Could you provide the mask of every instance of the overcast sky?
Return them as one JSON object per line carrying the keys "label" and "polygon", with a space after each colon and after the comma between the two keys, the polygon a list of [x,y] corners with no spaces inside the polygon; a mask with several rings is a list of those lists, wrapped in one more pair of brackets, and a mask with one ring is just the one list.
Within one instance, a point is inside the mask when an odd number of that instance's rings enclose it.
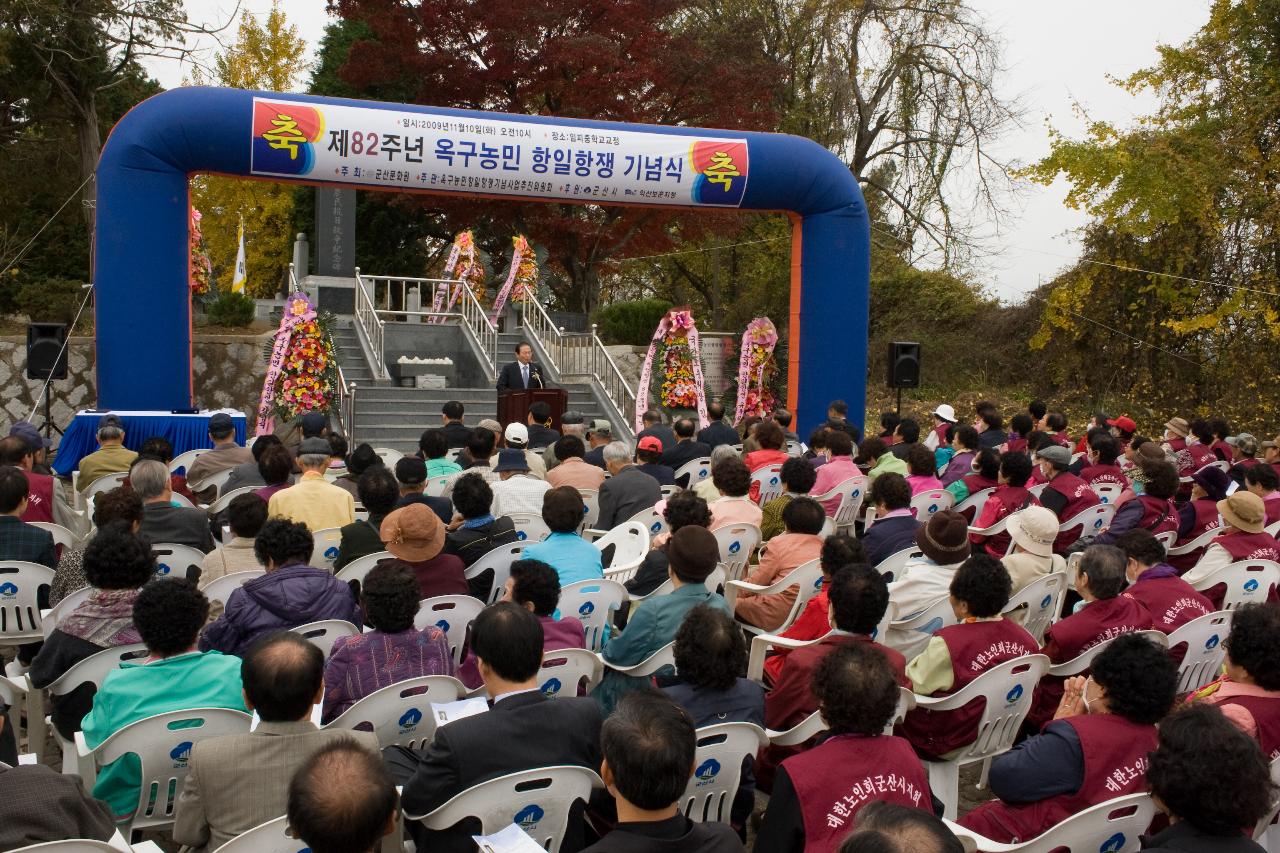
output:
{"label": "overcast sky", "polygon": [[[969,0],[1004,39],[1007,73],[1002,83],[1003,95],[1021,97],[1026,109],[1026,127],[1001,139],[997,148],[1002,155],[1029,164],[1048,152],[1046,121],[1071,136],[1081,136],[1084,122],[1073,112],[1073,103],[1084,105],[1092,119],[1103,119],[1123,124],[1154,106],[1150,99],[1136,99],[1109,83],[1106,76],[1123,77],[1154,62],[1157,44],[1181,44],[1207,20],[1208,0],[1081,0],[1070,4],[1017,0]],[[1030,187],[1013,204],[1012,214],[991,241],[995,254],[974,258],[974,274],[1000,298],[1014,301],[1071,263],[1079,251],[1073,231],[1085,223],[1086,216],[1063,205],[1067,186],[1061,180],[1050,188]],[[285,11],[313,52],[328,20],[324,0],[284,0]],[[185,0],[190,19],[206,23],[225,22],[235,7],[233,0]],[[166,88],[178,85],[189,71],[170,61],[147,66]],[[268,0],[246,0],[240,7],[260,14],[271,8]],[[224,41],[234,40],[234,28],[224,33]]]}

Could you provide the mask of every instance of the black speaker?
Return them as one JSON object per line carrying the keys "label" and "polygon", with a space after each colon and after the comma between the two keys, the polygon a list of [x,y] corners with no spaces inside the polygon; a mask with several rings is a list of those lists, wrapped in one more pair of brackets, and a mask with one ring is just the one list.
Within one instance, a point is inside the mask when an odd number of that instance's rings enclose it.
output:
{"label": "black speaker", "polygon": [[27,332],[27,378],[35,380],[65,380],[68,374],[65,344],[68,328],[66,324],[41,323],[30,323]]}
{"label": "black speaker", "polygon": [[920,369],[921,347],[920,343],[895,341],[889,344],[888,365],[888,386],[892,388],[915,388],[920,386]]}

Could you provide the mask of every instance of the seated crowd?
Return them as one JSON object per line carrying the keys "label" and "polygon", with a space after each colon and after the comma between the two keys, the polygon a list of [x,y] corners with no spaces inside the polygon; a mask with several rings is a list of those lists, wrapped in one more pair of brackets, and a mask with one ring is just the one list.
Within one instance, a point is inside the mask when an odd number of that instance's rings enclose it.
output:
{"label": "seated crowd", "polygon": [[[881,433],[862,438],[839,400],[802,445],[785,410],[734,429],[714,402],[706,425],[647,412],[635,444],[615,440],[611,424],[566,412],[561,435],[536,405],[525,423],[465,425],[463,404],[449,402],[414,454],[388,463],[367,443],[351,448],[318,414],[302,417],[285,440],[268,434],[240,447],[225,416],[210,418],[208,450],[176,474],[169,442],[154,438],[129,451],[121,418],[106,414],[75,480],[87,507],[77,512],[59,480],[36,470],[44,443],[21,423],[0,444],[0,559],[46,567],[38,607],[58,607],[42,640],[16,645],[14,669],[43,702],[63,751],[80,735],[90,751],[157,714],[224,708],[244,718],[243,733],[191,738],[168,834],[185,851],[209,851],[277,817],[315,853],[365,853],[402,834],[424,851],[474,851],[473,835],[500,830],[473,815],[447,826],[426,817],[473,787],[511,772],[572,766],[598,773],[595,791],[568,808],[561,851],[779,851],[958,851],[966,834],[1000,843],[1027,841],[1107,799],[1150,792],[1161,812],[1142,849],[1261,851],[1248,837],[1273,800],[1270,765],[1280,751],[1280,444],[1229,433],[1225,424],[1171,417],[1160,440],[1142,439],[1132,418],[1099,415],[1077,440],[1063,414],[1037,403],[1009,418],[984,400],[968,425],[942,404],[926,433],[918,420],[885,415]],[[107,840],[153,798],[135,754],[102,764],[91,783],[17,760],[21,745],[0,691],[0,851],[71,836]],[[978,738],[983,700],[937,710],[938,700],[978,688],[1023,661],[1043,669],[1029,690],[1008,693],[1023,722],[1012,747],[991,760],[988,801],[958,813],[955,790],[934,790],[926,763],[956,760]],[[699,730],[724,723],[768,728],[773,740],[725,768],[705,756]],[[487,700],[480,708],[410,710],[413,694],[385,690],[424,677],[421,684]],[[715,820],[689,814],[688,798],[722,771],[737,782]],[[551,688],[543,666],[590,653],[591,674]],[[1221,667],[1183,684],[1196,644],[1221,655]],[[157,569],[165,545],[194,549],[200,561]],[[83,545],[59,546],[36,522],[63,523]],[[1212,640],[1182,629],[1220,614],[1227,619]],[[106,675],[80,679],[96,655],[116,655]],[[588,602],[560,608],[568,593]]]}

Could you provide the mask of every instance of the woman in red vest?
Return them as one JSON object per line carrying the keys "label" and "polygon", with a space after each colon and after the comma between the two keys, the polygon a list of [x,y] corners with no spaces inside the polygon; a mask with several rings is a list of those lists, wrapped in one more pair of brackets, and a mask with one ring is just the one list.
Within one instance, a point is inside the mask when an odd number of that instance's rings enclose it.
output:
{"label": "woman in red vest", "polygon": [[1246,604],[1234,610],[1231,630],[1225,644],[1226,656],[1225,675],[1195,693],[1190,701],[1202,701],[1218,705],[1235,724],[1258,741],[1269,762],[1280,756],[1280,604]]}
{"label": "woman in red vest", "polygon": [[[1040,652],[1048,656],[1052,664],[1060,664],[1071,660],[1093,647],[1126,633],[1151,629],[1153,623],[1150,613],[1137,600],[1121,595],[1127,583],[1126,571],[1127,557],[1119,548],[1106,545],[1094,545],[1085,550],[1077,572],[1076,589],[1084,600],[1075,613],[1053,624],[1046,633],[1045,643]],[[1046,675],[1040,682],[1027,722],[1034,730],[1038,730],[1052,718],[1063,694],[1064,679]]]}
{"label": "woman in red vest", "polygon": [[898,699],[898,687],[888,658],[870,644],[856,643],[837,647],[823,658],[814,673],[813,688],[830,735],[814,748],[785,760],[777,772],[769,803],[753,849],[782,853],[833,853],[852,828],[857,814],[869,802],[883,801],[932,811],[933,803],[926,772],[907,740],[882,733],[893,717]]}
{"label": "woman in red vest", "polygon": [[[987,499],[982,511],[971,525],[980,529],[992,526],[1007,516],[1029,506],[1039,504],[1026,487],[1032,468],[1031,460],[1025,453],[1007,452],[1001,456],[997,488]],[[970,539],[974,544],[982,545],[987,554],[997,559],[1002,558],[1009,549],[1010,537],[1006,531],[989,536],[971,534]]]}
{"label": "woman in red vest", "polygon": [[996,842],[1018,843],[1038,836],[1066,818],[1109,799],[1146,791],[1147,754],[1157,746],[1156,723],[1170,710],[1175,698],[1178,672],[1164,650],[1142,637],[1132,635],[1120,637],[1095,658],[1091,676],[1072,678],[1054,716],[1042,733],[1027,739],[993,761],[989,782],[998,799],[983,805],[961,818],[960,824]]}
{"label": "woman in red vest", "polygon": [[[1098,496],[1087,483],[1067,470],[1071,463],[1071,452],[1057,444],[1039,447],[1034,457],[1047,483],[1039,497],[1040,503],[1054,512],[1060,523],[1067,522],[1086,510],[1101,503]],[[1080,528],[1061,532],[1055,542],[1055,552],[1063,551],[1074,543],[1081,535]]]}
{"label": "woman in red vest", "polygon": [[[1197,585],[1220,569],[1233,563],[1252,560],[1280,561],[1280,545],[1275,538],[1265,533],[1265,506],[1261,498],[1249,491],[1237,491],[1224,500],[1218,502],[1217,507],[1224,521],[1223,532],[1212,541],[1196,565],[1182,576],[1191,585]],[[1225,584],[1218,584],[1203,592],[1219,608],[1225,596]]]}
{"label": "woman in red vest", "polygon": [[1253,466],[1245,472],[1244,479],[1247,490],[1259,496],[1263,501],[1265,509],[1264,525],[1269,526],[1280,520],[1280,475],[1270,466]]}
{"label": "woman in red vest", "polygon": [[[1152,617],[1152,627],[1167,635],[1188,622],[1214,612],[1212,603],[1178,576],[1178,572],[1166,562],[1166,548],[1149,531],[1133,530],[1121,536],[1116,545],[1127,555],[1126,574],[1129,585],[1123,596],[1141,603]],[[1181,660],[1184,652],[1175,652],[1177,660]]]}
{"label": "woman in red vest", "polygon": [[[907,674],[917,695],[946,696],[959,691],[989,669],[1009,660],[1037,653],[1037,645],[1033,637],[1017,623],[1001,616],[1011,594],[1012,582],[1005,567],[997,560],[985,554],[971,557],[958,567],[950,587],[950,602],[959,624],[942,628],[930,640],[924,651],[907,665]],[[982,699],[975,700],[958,709],[949,711],[936,711],[920,708],[912,710],[898,730],[924,757],[935,758],[974,742],[982,709]]]}
{"label": "woman in red vest", "polygon": [[[1142,493],[1127,500],[1122,499],[1110,524],[1104,532],[1090,540],[1087,544],[1114,544],[1122,534],[1134,529],[1146,530],[1156,535],[1166,532],[1177,532],[1179,521],[1178,509],[1172,500],[1180,484],[1174,465],[1162,460],[1145,460],[1141,463],[1143,474]],[[1077,543],[1073,550],[1079,550],[1087,543]]]}
{"label": "woman in red vest", "polygon": [[1079,473],[1080,478],[1090,485],[1107,484],[1119,485],[1124,489],[1130,488],[1130,482],[1117,463],[1121,451],[1118,441],[1105,430],[1100,430],[1090,436],[1086,463]]}
{"label": "woman in red vest", "polygon": [[[1178,509],[1179,519],[1177,547],[1184,546],[1208,532],[1219,530],[1223,525],[1217,506],[1218,501],[1225,499],[1231,482],[1227,473],[1215,467],[1208,467],[1192,474],[1191,500]],[[1169,558],[1169,563],[1182,573],[1194,566],[1206,549],[1207,545],[1187,553]]]}
{"label": "woman in red vest", "polygon": [[[945,488],[953,494],[954,505],[959,505],[973,495],[985,490],[995,488],[999,485],[1000,453],[993,449],[983,449],[975,457],[973,462],[974,472],[951,483]],[[964,513],[968,521],[972,521],[975,511],[971,508]]]}

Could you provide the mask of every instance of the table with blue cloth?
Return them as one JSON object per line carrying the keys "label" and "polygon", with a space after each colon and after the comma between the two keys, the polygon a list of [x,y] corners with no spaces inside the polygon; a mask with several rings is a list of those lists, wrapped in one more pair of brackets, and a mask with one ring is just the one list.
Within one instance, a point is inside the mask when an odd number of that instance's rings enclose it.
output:
{"label": "table with blue cloth", "polygon": [[52,468],[57,475],[68,477],[78,468],[81,459],[99,448],[96,437],[99,420],[106,414],[113,414],[121,420],[125,433],[125,447],[137,451],[148,438],[163,437],[172,444],[175,457],[189,450],[212,448],[212,443],[208,433],[208,423],[212,415],[220,411],[231,416],[235,431],[235,441],[244,446],[247,432],[246,418],[242,411],[231,409],[222,409],[189,414],[176,414],[169,412],[127,411],[81,411],[73,418],[59,444]]}

